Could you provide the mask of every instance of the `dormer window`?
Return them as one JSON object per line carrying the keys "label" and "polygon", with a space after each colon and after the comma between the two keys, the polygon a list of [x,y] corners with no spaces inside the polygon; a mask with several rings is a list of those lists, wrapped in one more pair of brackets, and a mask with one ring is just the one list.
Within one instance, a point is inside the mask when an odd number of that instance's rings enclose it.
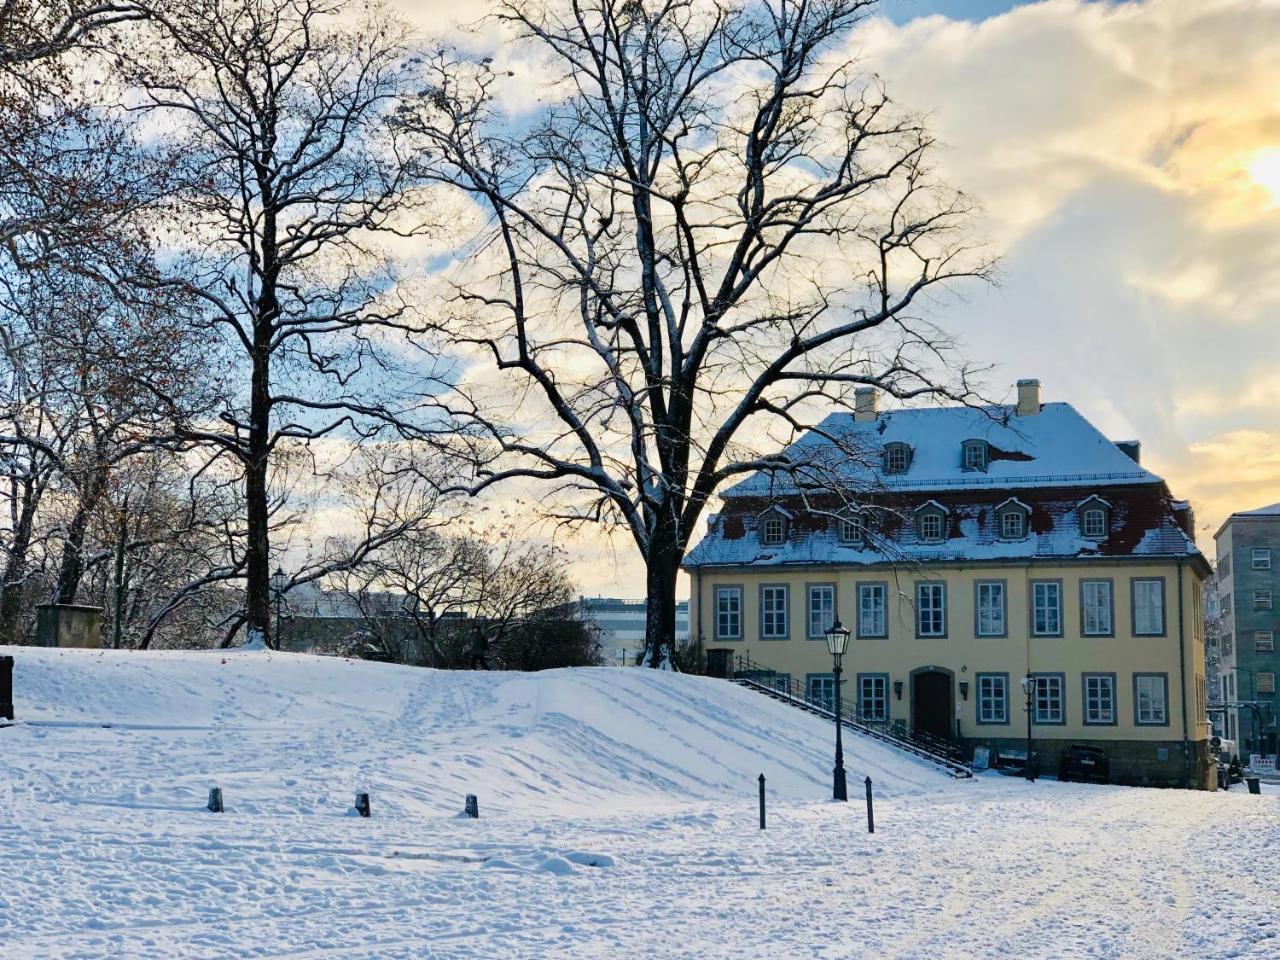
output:
{"label": "dormer window", "polygon": [[1029,507],[1016,498],[1010,498],[995,507],[998,539],[1011,541],[1024,539],[1027,535],[1028,522],[1030,511]]}
{"label": "dormer window", "polygon": [[787,540],[789,523],[793,516],[781,507],[774,506],[769,508],[760,515],[759,522],[759,533],[762,544],[768,546],[775,546],[783,544]]}
{"label": "dormer window", "polygon": [[1099,497],[1092,496],[1081,504],[1079,510],[1081,533],[1086,539],[1099,540],[1105,539],[1110,533],[1111,504]]}
{"label": "dormer window", "polygon": [[865,541],[866,529],[866,515],[859,511],[854,511],[842,515],[838,521],[838,537],[840,544],[861,546]]}
{"label": "dormer window", "polygon": [[965,441],[962,445],[962,468],[967,471],[986,471],[989,461],[989,444],[984,440],[975,439]]}
{"label": "dormer window", "polygon": [[941,543],[945,537],[945,525],[946,509],[936,502],[932,500],[917,509],[916,516],[917,535],[922,542],[929,543]]}
{"label": "dormer window", "polygon": [[893,442],[886,445],[884,449],[884,471],[888,474],[897,474],[904,473],[909,469],[912,457],[912,452],[909,444],[898,442]]}
{"label": "dormer window", "polygon": [[1020,511],[1010,510],[1001,515],[1000,528],[1001,539],[1010,540],[1019,540],[1025,537],[1025,518]]}
{"label": "dormer window", "polygon": [[785,523],[779,515],[771,515],[764,520],[762,531],[762,540],[767,545],[777,545],[785,542]]}
{"label": "dormer window", "polygon": [[1107,533],[1106,512],[1100,508],[1089,508],[1084,511],[1082,522],[1084,536],[1093,539],[1103,539]]}

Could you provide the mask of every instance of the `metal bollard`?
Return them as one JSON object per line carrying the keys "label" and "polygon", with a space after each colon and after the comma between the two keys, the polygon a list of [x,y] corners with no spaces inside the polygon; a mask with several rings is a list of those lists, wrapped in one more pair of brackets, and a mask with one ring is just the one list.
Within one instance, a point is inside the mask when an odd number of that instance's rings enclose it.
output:
{"label": "metal bollard", "polygon": [[476,794],[467,794],[465,800],[465,806],[464,810],[467,817],[475,819],[479,819],[478,806],[478,800]]}
{"label": "metal bollard", "polygon": [[0,719],[11,721],[15,719],[12,679],[15,659],[11,656],[2,656],[0,660]]}
{"label": "metal bollard", "polygon": [[371,816],[369,792],[358,791],[355,796],[355,809],[361,818],[368,818]]}
{"label": "metal bollard", "polygon": [[207,810],[213,813],[220,813],[224,812],[224,807],[222,789],[216,786],[210,788],[208,797]]}
{"label": "metal bollard", "polygon": [[766,780],[765,776],[762,772],[758,777],[759,791],[759,814],[760,830],[766,829]]}
{"label": "metal bollard", "polygon": [[868,833],[875,833],[874,822],[872,785],[872,781],[869,775],[865,778],[865,784],[867,811]]}

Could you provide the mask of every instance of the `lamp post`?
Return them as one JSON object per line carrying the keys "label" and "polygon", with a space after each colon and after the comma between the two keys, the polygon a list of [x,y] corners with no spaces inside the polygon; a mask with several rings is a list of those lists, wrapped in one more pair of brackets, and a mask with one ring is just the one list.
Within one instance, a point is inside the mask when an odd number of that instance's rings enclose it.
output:
{"label": "lamp post", "polygon": [[842,738],[841,691],[842,658],[846,651],[850,632],[842,626],[837,618],[825,635],[829,651],[833,657],[834,689],[834,705],[836,729],[835,754],[835,764],[833,774],[833,799],[839,801],[847,801],[846,775],[843,763]]}
{"label": "lamp post", "polygon": [[282,649],[281,624],[281,612],[283,593],[288,580],[282,568],[279,565],[271,577],[271,583],[275,596],[276,615],[275,630],[275,649]]}
{"label": "lamp post", "polygon": [[1024,775],[1029,782],[1034,780],[1032,765],[1032,733],[1033,699],[1035,688],[1035,678],[1028,672],[1021,682],[1026,698],[1027,730],[1027,737],[1026,760],[1024,766]]}

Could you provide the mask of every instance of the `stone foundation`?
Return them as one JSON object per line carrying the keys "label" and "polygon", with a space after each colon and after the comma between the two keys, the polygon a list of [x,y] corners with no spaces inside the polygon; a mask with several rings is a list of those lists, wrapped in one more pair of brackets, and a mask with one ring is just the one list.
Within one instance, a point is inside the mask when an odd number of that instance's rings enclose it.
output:
{"label": "stone foundation", "polygon": [[[1104,751],[1109,761],[1111,783],[1137,786],[1182,788],[1187,786],[1182,740],[1162,741],[1034,738],[1031,749],[1040,756],[1041,772],[1046,775],[1056,776],[1061,755],[1074,744],[1096,747]],[[1207,742],[1193,741],[1187,745],[1190,764],[1191,786],[1197,789],[1216,789],[1216,770],[1211,766]],[[1014,751],[1021,757],[1026,751],[1026,738],[994,738],[972,737],[963,739],[966,756],[971,759],[974,747],[986,745],[991,749],[991,765],[995,765],[997,752]]]}

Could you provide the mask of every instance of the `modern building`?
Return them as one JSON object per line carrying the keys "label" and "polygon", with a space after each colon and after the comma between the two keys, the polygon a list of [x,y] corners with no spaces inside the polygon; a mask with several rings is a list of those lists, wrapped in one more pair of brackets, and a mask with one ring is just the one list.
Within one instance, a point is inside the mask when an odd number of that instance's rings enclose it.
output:
{"label": "modern building", "polygon": [[[578,602],[583,618],[591,620],[599,629],[599,640],[606,662],[613,665],[630,665],[644,649],[646,614],[645,600],[598,597],[581,597]],[[689,601],[681,601],[676,608],[675,638],[678,644],[689,641]]]}
{"label": "modern building", "polygon": [[1162,479],[1141,466],[1137,441],[1111,442],[1067,403],[1042,404],[1038,380],[1019,381],[1017,405],[879,411],[875,390],[859,389],[854,414],[834,413],[784,452],[787,463],[803,466],[804,483],[777,472],[755,474],[722,493],[723,507],[684,564],[693,581],[693,627],[714,660],[740,656],[804,683],[811,698],[830,697],[834,676],[824,637],[836,618],[852,631],[845,667],[846,692],[864,719],[949,738],[968,751],[979,745],[1011,755],[1024,748],[1028,731],[1048,773],[1071,743],[1095,744],[1108,752],[1113,781],[1171,785],[1205,785],[1208,773],[1202,590],[1211,568],[1194,544],[1190,504],[1174,499]]}
{"label": "modern building", "polygon": [[1219,662],[1220,680],[1219,729],[1224,736],[1236,741],[1241,757],[1251,753],[1271,756],[1277,753],[1276,677],[1280,670],[1280,659],[1276,652],[1276,639],[1280,631],[1280,618],[1275,607],[1280,600],[1280,503],[1230,515],[1215,535],[1217,562],[1217,591],[1221,622]]}

